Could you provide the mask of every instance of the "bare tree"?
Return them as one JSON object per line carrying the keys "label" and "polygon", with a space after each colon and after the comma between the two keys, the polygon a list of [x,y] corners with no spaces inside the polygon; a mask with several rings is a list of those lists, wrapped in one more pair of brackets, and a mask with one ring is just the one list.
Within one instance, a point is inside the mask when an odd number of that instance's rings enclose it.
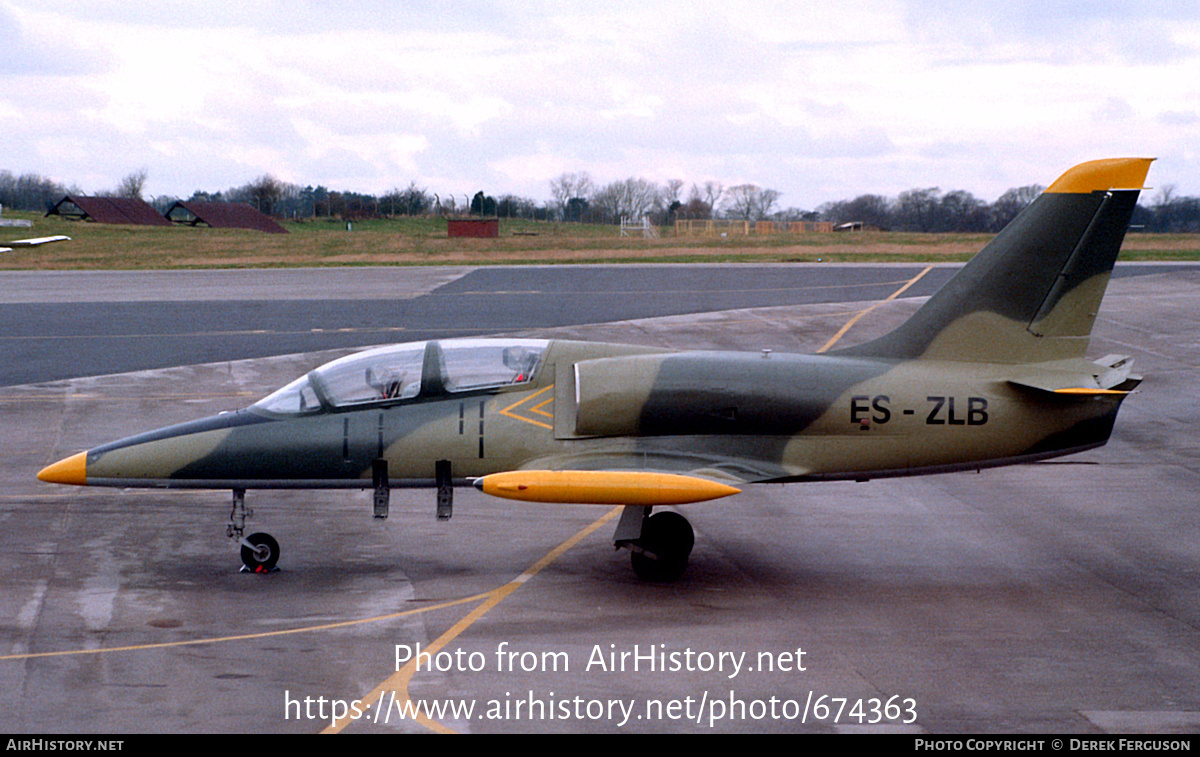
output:
{"label": "bare tree", "polygon": [[5,170],[0,172],[0,203],[6,208],[29,210],[45,210],[65,194],[83,194],[82,190],[75,186],[67,188],[48,178],[35,174],[24,174],[18,177]]}
{"label": "bare tree", "polygon": [[537,203],[533,199],[507,194],[499,198],[496,205],[496,213],[498,217],[507,218],[535,218]]}
{"label": "bare tree", "polygon": [[122,179],[115,192],[116,196],[124,198],[138,199],[142,199],[143,193],[148,175],[147,169],[143,168],[129,174]]}
{"label": "bare tree", "polygon": [[433,202],[426,189],[417,186],[416,182],[412,181],[406,190],[396,188],[382,198],[385,207],[390,215],[399,215],[415,216],[427,213],[432,206]]}
{"label": "bare tree", "polygon": [[1200,198],[1192,197],[1180,197],[1176,195],[1176,186],[1167,183],[1160,191],[1147,215],[1144,223],[1149,230],[1170,233],[1196,233],[1200,228]]}
{"label": "bare tree", "polygon": [[1153,207],[1160,208],[1168,206],[1174,201],[1177,187],[1173,184],[1166,184],[1160,188],[1153,203]]}
{"label": "bare tree", "polygon": [[726,215],[732,218],[751,220],[759,220],[768,216],[780,195],[778,191],[770,189],[764,189],[752,184],[744,184],[729,188],[724,205]]}
{"label": "bare tree", "polygon": [[557,204],[560,213],[566,218],[568,206],[573,199],[582,199],[590,197],[596,190],[595,185],[587,172],[565,173],[551,181],[550,187],[552,195]]}
{"label": "bare tree", "polygon": [[159,213],[164,214],[181,198],[171,195],[161,195],[154,198],[149,202]]}
{"label": "bare tree", "polygon": [[599,213],[605,222],[616,222],[621,216],[621,197],[618,183],[612,183],[594,192],[589,201],[590,207]]}
{"label": "bare tree", "polygon": [[953,190],[942,196],[938,208],[938,219],[933,230],[941,232],[955,231],[966,232],[984,232],[988,225],[989,215],[986,203],[964,190]]}
{"label": "bare tree", "polygon": [[896,207],[896,218],[901,229],[906,231],[921,232],[930,232],[935,230],[937,213],[941,195],[940,188],[913,189],[901,192],[898,197]]}
{"label": "bare tree", "polygon": [[679,179],[672,179],[667,181],[662,190],[662,200],[665,205],[670,206],[680,201],[680,196],[684,181]]}
{"label": "bare tree", "polygon": [[757,204],[758,218],[766,218],[771,214],[773,209],[781,194],[779,191],[773,189],[765,188],[760,191]]}
{"label": "bare tree", "polygon": [[704,185],[704,200],[710,209],[715,209],[724,192],[724,187],[720,182],[708,181]]}
{"label": "bare tree", "polygon": [[616,222],[623,218],[638,219],[646,215],[661,202],[661,191],[656,184],[641,178],[629,178],[625,180],[611,183],[595,193],[590,203],[602,212],[609,222]]}
{"label": "bare tree", "polygon": [[706,220],[712,218],[713,207],[703,199],[697,186],[693,184],[690,191],[687,203],[682,207],[681,212],[685,218],[691,219]]}
{"label": "bare tree", "polygon": [[641,178],[631,178],[623,182],[626,206],[626,212],[623,214],[632,219],[641,218],[661,204],[662,190],[654,183]]}
{"label": "bare tree", "polygon": [[680,179],[670,179],[660,191],[660,201],[662,213],[661,223],[669,225],[673,223],[684,206],[679,197],[685,182]]}
{"label": "bare tree", "polygon": [[258,178],[245,187],[250,198],[257,209],[264,214],[270,215],[274,213],[276,204],[282,199],[284,187],[277,179],[267,174]]}
{"label": "bare tree", "polygon": [[1040,185],[1030,185],[1021,187],[1009,189],[996,200],[990,207],[990,220],[988,226],[991,231],[998,231],[1004,227],[1039,196],[1045,188]]}
{"label": "bare tree", "polygon": [[882,229],[890,228],[893,223],[892,203],[885,197],[878,195],[861,195],[853,200],[828,203],[819,209],[821,217],[835,223],[859,222]]}

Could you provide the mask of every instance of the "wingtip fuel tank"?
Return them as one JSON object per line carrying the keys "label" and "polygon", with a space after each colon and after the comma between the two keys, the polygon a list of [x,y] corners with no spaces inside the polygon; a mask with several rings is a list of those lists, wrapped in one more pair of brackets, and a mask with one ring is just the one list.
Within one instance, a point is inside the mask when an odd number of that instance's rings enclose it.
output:
{"label": "wingtip fuel tank", "polygon": [[693,476],[637,471],[544,471],[512,471],[488,475],[475,480],[474,484],[477,489],[493,496],[527,502],[645,506],[687,504],[725,497],[740,493],[740,489],[718,482]]}
{"label": "wingtip fuel tank", "polygon": [[85,486],[87,485],[87,452],[81,452],[43,468],[38,474],[38,479],[44,482],[50,483]]}

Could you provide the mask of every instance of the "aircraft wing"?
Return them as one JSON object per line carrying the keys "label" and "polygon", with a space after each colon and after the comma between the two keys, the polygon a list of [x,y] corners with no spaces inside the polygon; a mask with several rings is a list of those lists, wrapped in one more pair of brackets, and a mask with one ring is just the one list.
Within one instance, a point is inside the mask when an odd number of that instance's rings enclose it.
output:
{"label": "aircraft wing", "polygon": [[70,241],[70,237],[63,235],[15,240],[4,243],[5,246],[0,247],[0,252],[11,252],[14,248],[21,247],[33,247],[55,242]]}

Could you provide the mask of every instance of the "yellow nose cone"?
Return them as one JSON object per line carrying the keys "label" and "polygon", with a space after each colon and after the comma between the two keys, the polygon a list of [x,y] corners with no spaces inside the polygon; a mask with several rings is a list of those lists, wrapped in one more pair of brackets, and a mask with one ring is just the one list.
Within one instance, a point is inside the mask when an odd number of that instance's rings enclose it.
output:
{"label": "yellow nose cone", "polygon": [[86,467],[87,452],[80,453],[59,461],[41,470],[38,475],[39,480],[50,483],[77,485],[83,486],[87,484]]}

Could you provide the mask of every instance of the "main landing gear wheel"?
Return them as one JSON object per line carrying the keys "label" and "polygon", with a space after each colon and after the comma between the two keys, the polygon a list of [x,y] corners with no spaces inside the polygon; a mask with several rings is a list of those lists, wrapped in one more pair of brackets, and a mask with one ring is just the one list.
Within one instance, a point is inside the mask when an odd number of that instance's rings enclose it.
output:
{"label": "main landing gear wheel", "polygon": [[270,572],[276,565],[279,555],[279,543],[267,533],[259,532],[249,535],[245,540],[250,546],[244,543],[241,548],[241,558],[244,564],[251,572],[260,573]]}
{"label": "main landing gear wheel", "polygon": [[636,549],[631,553],[631,563],[635,572],[642,580],[654,582],[671,582],[679,579],[685,570],[694,544],[694,533],[687,519],[675,512],[667,511],[651,515],[644,523],[641,538],[635,542]]}

